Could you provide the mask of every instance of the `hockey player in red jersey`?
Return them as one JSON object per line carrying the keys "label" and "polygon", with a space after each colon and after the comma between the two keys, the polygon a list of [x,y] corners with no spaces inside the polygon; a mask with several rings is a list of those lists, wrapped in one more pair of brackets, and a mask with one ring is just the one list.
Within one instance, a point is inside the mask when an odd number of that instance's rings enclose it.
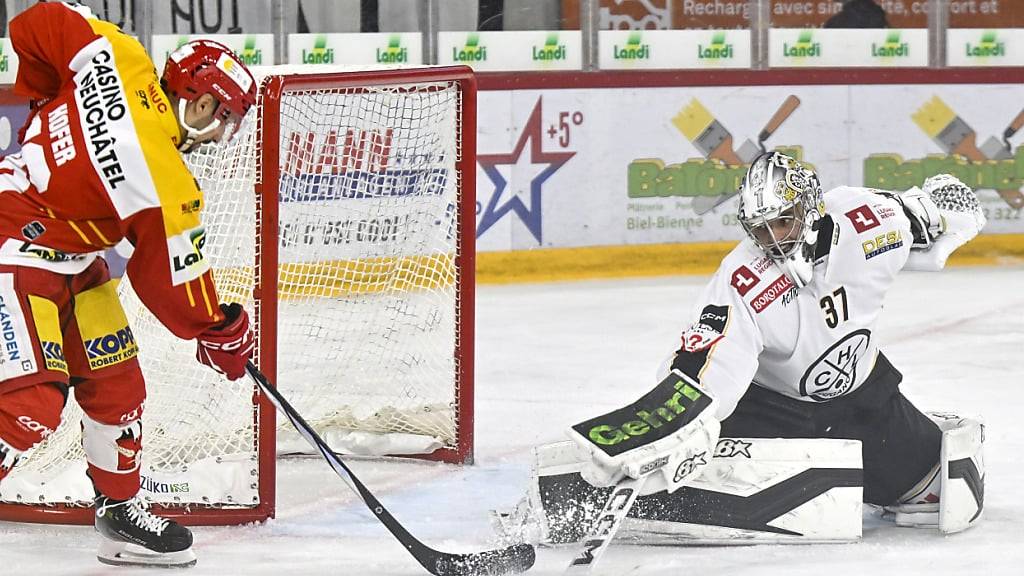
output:
{"label": "hockey player in red jersey", "polygon": [[135,248],[126,270],[142,302],[174,335],[197,341],[197,360],[232,379],[242,378],[254,344],[247,314],[239,304],[221,304],[203,252],[204,232],[199,219],[204,197],[180,156],[197,145],[226,138],[255,101],[256,86],[252,75],[228,48],[205,40],[186,43],[169,57],[161,80],[142,45],[112,24],[94,18],[87,8],[71,3],[39,3],[10,21],[10,40],[21,61],[14,90],[31,100],[31,114],[20,136],[21,152],[0,159],[0,321],[4,344],[0,354],[0,482],[24,452],[47,437],[59,425],[61,412],[71,390],[84,412],[82,430],[89,475],[96,490],[95,525],[103,538],[98,557],[103,563],[185,565],[195,563],[191,533],[179,524],[152,514],[138,497],[145,393],[136,344],[101,253],[126,238]]}
{"label": "hockey player in red jersey", "polygon": [[980,520],[984,497],[983,427],[979,419],[949,414],[923,414],[898,390],[902,376],[879,349],[874,331],[886,295],[901,270],[942,270],[950,253],[976,236],[986,223],[975,192],[951,175],[934,176],[918,187],[900,193],[844,186],[823,193],[814,170],[785,155],[772,151],[754,160],[741,186],[738,217],[747,237],[726,257],[700,297],[681,345],[662,368],[660,385],[633,404],[571,427],[573,441],[538,448],[537,474],[527,499],[514,515],[499,518],[501,530],[514,536],[564,542],[580,539],[608,497],[604,487],[628,477],[647,481],[631,512],[628,527],[634,537],[651,542],[840,541],[860,538],[862,502],[877,506],[900,525],[936,528],[946,534],[965,529]]}

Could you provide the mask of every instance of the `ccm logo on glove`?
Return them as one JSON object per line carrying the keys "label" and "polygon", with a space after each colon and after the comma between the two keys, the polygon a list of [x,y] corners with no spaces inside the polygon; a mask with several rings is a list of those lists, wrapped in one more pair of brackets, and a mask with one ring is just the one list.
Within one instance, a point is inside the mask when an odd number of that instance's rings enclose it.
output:
{"label": "ccm logo on glove", "polygon": [[230,380],[241,378],[245,373],[246,364],[251,357],[254,347],[254,336],[250,326],[247,314],[241,304],[233,303],[229,305],[220,304],[221,309],[226,319],[219,325],[204,332],[197,337],[197,361],[224,375]]}

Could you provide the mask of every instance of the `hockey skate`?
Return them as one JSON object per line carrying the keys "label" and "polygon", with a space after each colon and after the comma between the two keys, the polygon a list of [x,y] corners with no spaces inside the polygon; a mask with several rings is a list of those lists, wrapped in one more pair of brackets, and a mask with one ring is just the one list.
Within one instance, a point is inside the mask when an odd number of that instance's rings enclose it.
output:
{"label": "hockey skate", "polygon": [[154,515],[148,510],[149,506],[136,497],[128,500],[113,500],[100,495],[95,501],[95,528],[103,538],[96,558],[103,563],[113,565],[177,567],[193,566],[197,559],[191,548],[193,539],[190,530],[171,520]]}

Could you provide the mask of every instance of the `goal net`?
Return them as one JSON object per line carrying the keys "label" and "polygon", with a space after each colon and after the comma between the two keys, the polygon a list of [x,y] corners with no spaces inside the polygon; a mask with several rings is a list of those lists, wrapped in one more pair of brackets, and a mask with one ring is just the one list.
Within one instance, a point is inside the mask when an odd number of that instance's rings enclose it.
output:
{"label": "goal net", "polygon": [[[241,302],[252,315],[258,345],[254,361],[336,452],[367,455],[413,455],[453,462],[469,462],[472,457],[472,390],[475,86],[468,68],[426,68],[313,73],[302,67],[270,67],[258,71],[261,85],[257,106],[228,145],[206,146],[185,158],[204,191],[205,256],[213,269],[221,302]],[[236,523],[273,515],[274,455],[307,449],[283,416],[277,418],[248,377],[231,382],[195,362],[195,342],[176,339],[142,306],[126,277],[120,284],[121,298],[137,341],[148,390],[143,421],[142,497],[196,523]],[[58,511],[84,522],[93,493],[86,476],[78,406],[69,400],[60,429],[23,459],[0,488],[0,519],[52,519]]]}

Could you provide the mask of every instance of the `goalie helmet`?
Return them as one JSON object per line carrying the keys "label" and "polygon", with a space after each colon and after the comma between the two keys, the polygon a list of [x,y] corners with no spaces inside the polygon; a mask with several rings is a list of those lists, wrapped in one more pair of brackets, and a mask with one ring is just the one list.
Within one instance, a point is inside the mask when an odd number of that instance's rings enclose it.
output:
{"label": "goalie helmet", "polygon": [[[167,92],[179,98],[178,107],[178,119],[186,131],[186,138],[179,148],[187,151],[197,138],[214,131],[222,124],[234,124],[225,130],[229,139],[236,132],[241,121],[256,101],[256,82],[251,73],[232,51],[220,43],[208,40],[195,40],[184,44],[170,54],[165,66],[161,82]],[[186,104],[207,93],[211,94],[218,102],[211,125],[199,130],[188,125],[183,118]]]}
{"label": "goalie helmet", "polygon": [[750,166],[740,186],[738,219],[745,232],[764,253],[781,267],[797,287],[803,287],[811,281],[818,222],[825,214],[822,190],[816,173],[791,157],[778,152],[761,154]]}

